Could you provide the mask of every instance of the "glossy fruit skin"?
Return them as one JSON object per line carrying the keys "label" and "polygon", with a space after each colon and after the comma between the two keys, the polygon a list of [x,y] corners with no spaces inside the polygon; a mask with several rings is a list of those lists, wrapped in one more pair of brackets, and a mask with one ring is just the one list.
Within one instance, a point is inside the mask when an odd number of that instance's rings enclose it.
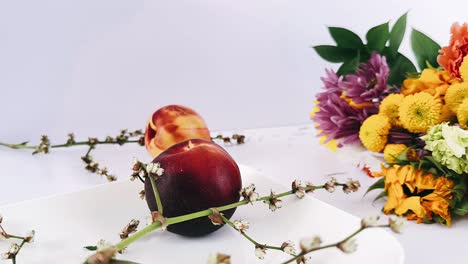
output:
{"label": "glossy fruit skin", "polygon": [[177,105],[169,105],[159,109],[153,113],[147,124],[145,132],[145,145],[148,151],[151,155],[154,158],[168,148],[175,144],[191,139],[200,139],[211,140],[210,133],[204,120],[198,113],[188,107]]}
{"label": "glossy fruit skin", "polygon": [[[159,163],[164,170],[164,174],[157,179],[156,183],[164,209],[164,217],[174,217],[232,203],[238,202],[240,197],[239,192],[242,185],[240,172],[237,164],[227,152],[218,145],[210,141],[195,139],[177,144],[169,148],[154,159],[153,163]],[[168,231],[185,236],[202,236],[215,231],[221,227],[213,225],[208,217],[203,217],[196,219],[168,226]],[[150,179],[145,179],[145,186],[146,200],[149,208],[152,212],[157,210]],[[222,212],[228,219],[234,214],[235,208]]]}

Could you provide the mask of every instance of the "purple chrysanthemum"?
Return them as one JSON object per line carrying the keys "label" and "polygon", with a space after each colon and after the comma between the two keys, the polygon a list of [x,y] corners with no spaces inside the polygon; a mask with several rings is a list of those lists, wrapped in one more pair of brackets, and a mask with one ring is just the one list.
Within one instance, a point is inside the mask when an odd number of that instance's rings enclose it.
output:
{"label": "purple chrysanthemum", "polygon": [[378,112],[377,107],[371,107],[360,109],[353,108],[343,99],[337,93],[329,93],[327,94],[323,93],[318,105],[319,111],[311,119],[318,124],[317,129],[322,130],[318,136],[328,135],[327,141],[334,139],[340,139],[340,143],[346,144],[349,143],[354,143],[359,141],[359,130],[362,123],[367,117]]}
{"label": "purple chrysanthemum", "polygon": [[325,71],[326,73],[326,77],[322,77],[320,78],[322,81],[324,85],[323,89],[326,90],[316,95],[317,96],[317,100],[320,101],[325,98],[330,94],[334,94],[341,95],[343,90],[342,79],[342,77],[338,76],[334,71],[330,69],[326,69]]}
{"label": "purple chrysanthemum", "polygon": [[389,68],[385,57],[380,55],[376,52],[373,52],[368,62],[360,65],[360,69],[357,70],[355,74],[346,75],[346,80],[342,84],[345,90],[345,94],[348,98],[352,99],[354,103],[359,104],[370,102],[380,102],[387,91],[387,82],[389,74]]}

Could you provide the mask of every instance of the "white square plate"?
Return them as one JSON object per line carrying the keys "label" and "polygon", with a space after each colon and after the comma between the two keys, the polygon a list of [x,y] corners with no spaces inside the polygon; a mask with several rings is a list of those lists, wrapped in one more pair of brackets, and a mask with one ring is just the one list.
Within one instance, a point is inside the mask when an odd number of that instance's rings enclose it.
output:
{"label": "white square plate", "polygon": [[[0,207],[0,212],[4,217],[4,226],[11,234],[20,234],[30,229],[36,229],[36,239],[34,243],[25,245],[17,259],[17,263],[82,263],[90,253],[82,247],[95,244],[100,238],[114,242],[119,241],[118,233],[133,218],[139,219],[143,225],[149,212],[145,201],[140,200],[138,193],[142,188],[142,184],[137,181],[122,181],[103,185],[84,191],[28,201],[16,204]],[[261,243],[280,246],[283,241],[292,240],[297,245],[300,238],[319,235],[325,244],[333,243],[342,239],[357,229],[360,224],[360,219],[313,198],[310,193],[305,199],[298,199],[294,196],[283,198],[283,208],[271,213],[266,204],[258,203],[238,208],[232,219],[247,219],[251,224],[248,234]],[[232,263],[278,263],[289,258],[285,253],[269,250],[264,261],[258,260],[254,254],[254,246],[235,231],[226,226],[216,232],[203,238],[186,238],[168,232],[155,231],[130,246],[119,258],[142,263],[206,263],[209,254],[219,252],[231,255]],[[323,250],[310,254],[313,263],[361,263],[402,264],[404,257],[403,249],[393,235],[383,229],[368,229],[357,236],[358,251],[352,254],[345,254],[334,248]],[[240,166],[244,185],[255,183],[260,195],[268,194],[271,189],[278,193],[291,188],[276,184],[249,167]],[[9,246],[10,241],[0,241],[0,252],[5,252]],[[349,195],[363,195],[361,192]]]}

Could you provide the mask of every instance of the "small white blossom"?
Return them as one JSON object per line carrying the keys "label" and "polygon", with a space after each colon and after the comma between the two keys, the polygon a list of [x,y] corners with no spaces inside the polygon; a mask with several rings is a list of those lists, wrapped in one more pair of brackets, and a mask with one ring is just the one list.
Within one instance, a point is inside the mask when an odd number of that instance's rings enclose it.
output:
{"label": "small white blossom", "polygon": [[328,192],[333,193],[335,191],[336,187],[336,178],[332,177],[329,181],[325,183],[324,187]]}
{"label": "small white blossom", "polygon": [[2,254],[2,259],[11,259],[15,257],[20,249],[19,245],[15,243],[12,243],[9,250],[6,252]]}
{"label": "small white blossom", "polygon": [[263,260],[265,258],[266,252],[266,248],[260,246],[256,246],[255,249],[255,256],[261,260]]}
{"label": "small white blossom", "polygon": [[35,230],[31,230],[26,234],[25,239],[25,241],[29,243],[30,243],[34,242],[35,232]]}
{"label": "small white blossom", "polygon": [[103,239],[100,239],[97,244],[96,247],[97,247],[97,251],[102,251],[107,249],[113,247],[112,243],[109,242]]}
{"label": "small white blossom", "polygon": [[402,233],[402,232],[404,228],[404,220],[402,217],[392,216],[390,217],[389,218],[389,225],[391,230],[396,233]]}
{"label": "small white blossom", "polygon": [[9,253],[7,252],[2,254],[2,259],[5,260],[12,258],[11,257]]}
{"label": "small white blossom", "polygon": [[291,255],[295,255],[296,253],[295,247],[293,242],[291,241],[285,241],[287,242],[283,242],[281,246],[282,250],[286,253]]}
{"label": "small white blossom", "polygon": [[342,251],[347,254],[355,252],[357,249],[357,244],[355,239],[349,239],[339,244],[338,245],[337,247]]}
{"label": "small white blossom", "polygon": [[360,187],[361,186],[359,181],[354,181],[356,180],[349,179],[346,184],[347,185],[343,186],[343,192],[347,194],[349,193],[358,191]]}
{"label": "small white blossom", "polygon": [[306,192],[305,187],[302,183],[302,182],[298,180],[294,180],[292,184],[292,189],[296,196],[301,199],[305,196]]}
{"label": "small white blossom", "polygon": [[244,220],[235,220],[233,223],[235,229],[241,232],[243,232],[247,230],[248,228],[249,230],[249,225],[250,225],[248,221]]}
{"label": "small white blossom", "polygon": [[320,246],[322,242],[321,238],[317,236],[314,237],[306,238],[300,240],[300,247],[302,251],[306,252],[311,250]]}
{"label": "small white blossom", "polygon": [[372,227],[376,225],[380,218],[379,216],[370,216],[372,217],[363,218],[361,221],[361,227],[363,228]]}
{"label": "small white blossom", "polygon": [[160,163],[155,163],[151,162],[147,164],[146,169],[148,174],[154,174],[158,176],[162,176],[164,172],[164,170],[160,165]]}
{"label": "small white blossom", "polygon": [[247,200],[251,203],[256,201],[259,197],[258,193],[254,190],[256,190],[256,188],[254,184],[250,184],[249,186],[242,188],[240,192],[239,192],[242,197]]}

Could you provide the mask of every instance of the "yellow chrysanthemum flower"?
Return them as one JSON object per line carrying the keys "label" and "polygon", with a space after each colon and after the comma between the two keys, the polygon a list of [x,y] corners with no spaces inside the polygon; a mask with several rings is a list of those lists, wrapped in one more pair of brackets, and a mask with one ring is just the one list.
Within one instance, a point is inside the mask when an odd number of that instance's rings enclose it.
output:
{"label": "yellow chrysanthemum flower", "polygon": [[390,122],[392,126],[394,126],[401,127],[401,123],[399,119],[399,108],[404,96],[403,94],[389,94],[381,103],[379,109],[379,114],[386,116],[390,119]]}
{"label": "yellow chrysanthemum flower", "polygon": [[391,126],[389,118],[383,115],[372,115],[365,120],[361,126],[359,133],[359,137],[362,143],[367,149],[375,152],[379,152],[383,150],[387,142],[387,137]]}
{"label": "yellow chrysanthemum flower", "polygon": [[466,99],[458,106],[457,117],[458,121],[461,127],[465,129],[468,129],[468,99]]}
{"label": "yellow chrysanthemum flower", "polygon": [[468,55],[466,55],[463,59],[463,60],[459,68],[460,75],[464,82],[467,82],[468,80]]}
{"label": "yellow chrysanthemum flower", "polygon": [[392,163],[396,162],[396,159],[395,158],[399,156],[402,152],[406,150],[407,146],[403,144],[387,144],[384,149],[384,158],[387,163]]}
{"label": "yellow chrysanthemum flower", "polygon": [[400,120],[404,128],[411,132],[418,133],[422,133],[426,132],[428,128],[439,123],[440,123],[441,110],[442,106],[440,99],[434,97],[427,93],[421,92],[416,94],[406,96],[403,100],[400,106],[399,111]]}
{"label": "yellow chrysanthemum flower", "polygon": [[462,82],[464,83],[454,84],[449,87],[445,96],[445,101],[450,110],[454,112],[455,113],[457,113],[458,106],[460,105],[465,98],[468,98],[468,82]]}

